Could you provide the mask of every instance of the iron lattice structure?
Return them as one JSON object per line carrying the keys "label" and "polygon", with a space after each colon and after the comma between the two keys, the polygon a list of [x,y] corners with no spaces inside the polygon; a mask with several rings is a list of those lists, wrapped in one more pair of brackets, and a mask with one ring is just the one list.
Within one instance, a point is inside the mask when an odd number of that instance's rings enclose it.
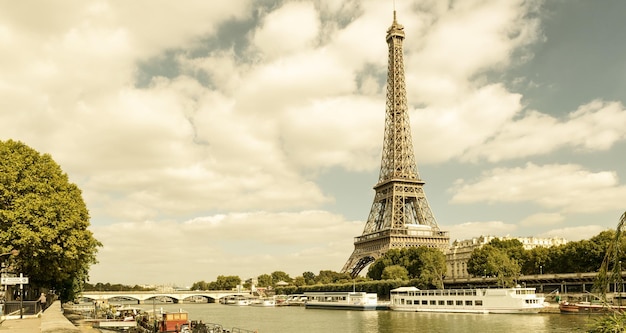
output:
{"label": "iron lattice structure", "polygon": [[434,247],[446,251],[449,247],[449,233],[440,230],[426,198],[423,187],[425,183],[419,176],[413,148],[407,102],[403,56],[403,41],[405,37],[403,26],[397,23],[394,10],[394,20],[386,35],[389,52],[388,57],[388,73],[387,82],[385,127],[381,166],[378,183],[374,186],[375,194],[374,201],[362,235],[355,238],[355,249],[341,271],[356,276],[370,263],[381,256],[389,249],[422,246]]}

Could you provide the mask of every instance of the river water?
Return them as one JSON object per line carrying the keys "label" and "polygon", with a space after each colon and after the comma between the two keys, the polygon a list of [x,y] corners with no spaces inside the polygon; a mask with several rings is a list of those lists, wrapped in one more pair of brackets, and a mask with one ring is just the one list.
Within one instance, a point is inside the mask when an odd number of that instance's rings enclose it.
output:
{"label": "river water", "polygon": [[[383,311],[318,310],[301,307],[275,307],[231,306],[213,303],[202,303],[196,304],[157,304],[156,309],[162,308],[166,311],[177,311],[181,309],[188,312],[191,320],[201,320],[206,323],[217,323],[228,329],[235,327],[248,330],[256,330],[260,333],[328,333],[332,332],[349,333],[398,333],[431,332],[435,333],[462,332],[482,333],[487,332],[507,333],[522,332],[528,333],[543,332],[585,332],[588,325],[598,316],[550,314],[445,314]],[[138,306],[151,311],[153,305],[146,304]]]}

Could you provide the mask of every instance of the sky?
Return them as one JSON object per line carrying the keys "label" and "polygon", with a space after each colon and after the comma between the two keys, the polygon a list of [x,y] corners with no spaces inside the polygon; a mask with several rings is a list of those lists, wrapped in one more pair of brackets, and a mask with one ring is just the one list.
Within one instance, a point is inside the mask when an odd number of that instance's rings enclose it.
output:
{"label": "sky", "polygon": [[405,27],[404,55],[407,92],[416,159],[426,195],[440,228],[449,232],[451,240],[482,236],[563,237],[571,241],[591,238],[604,230],[615,227],[626,206],[626,43],[625,1],[541,1],[347,0],[110,1],[100,0],[34,1],[0,1],[0,140],[19,140],[42,153],[49,153],[80,189],[90,213],[90,229],[103,245],[90,272],[90,283],[190,285],[198,281],[214,281],[218,275],[238,275],[242,280],[282,270],[294,277],[306,272],[340,271],[354,249],[354,237],[361,235],[374,198],[373,187],[378,179],[383,138],[387,60],[386,30],[392,24],[394,7],[398,22]]}

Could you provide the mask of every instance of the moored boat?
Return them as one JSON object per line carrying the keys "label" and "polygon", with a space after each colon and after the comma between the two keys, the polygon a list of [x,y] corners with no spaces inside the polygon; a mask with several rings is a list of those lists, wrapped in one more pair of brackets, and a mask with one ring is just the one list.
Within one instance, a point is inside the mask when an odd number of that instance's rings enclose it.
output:
{"label": "moored boat", "polygon": [[614,312],[622,312],[626,311],[626,305],[623,306],[610,304],[606,304],[598,302],[589,302],[587,301],[571,303],[564,301],[559,304],[559,309],[561,313],[566,314],[604,314]]}
{"label": "moored boat", "polygon": [[280,305],[287,306],[304,306],[307,300],[306,296],[302,294],[290,294],[292,295],[288,295],[285,301],[280,303]]}
{"label": "moored boat", "polygon": [[378,299],[376,293],[354,292],[308,292],[304,294],[308,300],[305,303],[305,308],[310,309],[332,309],[355,310],[375,310],[387,307],[378,304]]}
{"label": "moored boat", "polygon": [[250,305],[250,299],[246,297],[239,295],[237,296],[231,296],[224,299],[223,304],[227,305],[238,306],[246,306]]}
{"label": "moored boat", "polygon": [[423,290],[413,287],[402,287],[391,290],[390,309],[397,311],[430,312],[478,313],[537,313],[546,306],[544,296],[536,294],[535,288],[523,288],[519,287],[511,288],[477,289],[451,289]]}
{"label": "moored boat", "polygon": [[126,306],[120,307],[113,307],[109,310],[107,314],[107,318],[103,319],[94,319],[92,326],[96,328],[103,329],[121,331],[127,331],[131,328],[136,327],[137,325],[136,317],[140,316],[144,312],[141,308]]}
{"label": "moored boat", "polygon": [[136,330],[131,329],[131,332],[187,332],[191,332],[191,323],[187,312],[181,309],[176,312],[164,312],[161,310],[158,314],[154,311],[146,311],[143,315],[136,317],[139,324]]}
{"label": "moored boat", "polygon": [[265,307],[272,307],[276,306],[276,302],[274,299],[270,298],[259,298],[261,299],[256,299],[251,301],[251,302],[248,304],[252,306]]}

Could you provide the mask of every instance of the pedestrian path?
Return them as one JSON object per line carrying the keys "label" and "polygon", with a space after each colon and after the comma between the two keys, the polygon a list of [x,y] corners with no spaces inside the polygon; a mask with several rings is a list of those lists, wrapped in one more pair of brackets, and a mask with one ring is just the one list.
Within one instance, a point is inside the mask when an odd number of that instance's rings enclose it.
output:
{"label": "pedestrian path", "polygon": [[93,333],[97,332],[90,326],[75,327],[63,314],[60,302],[55,302],[37,317],[31,317],[19,319],[7,319],[1,322],[0,323],[0,333],[85,333],[89,332]]}
{"label": "pedestrian path", "polygon": [[41,333],[41,318],[24,318],[22,319],[14,319],[4,320],[0,325],[0,333]]}

